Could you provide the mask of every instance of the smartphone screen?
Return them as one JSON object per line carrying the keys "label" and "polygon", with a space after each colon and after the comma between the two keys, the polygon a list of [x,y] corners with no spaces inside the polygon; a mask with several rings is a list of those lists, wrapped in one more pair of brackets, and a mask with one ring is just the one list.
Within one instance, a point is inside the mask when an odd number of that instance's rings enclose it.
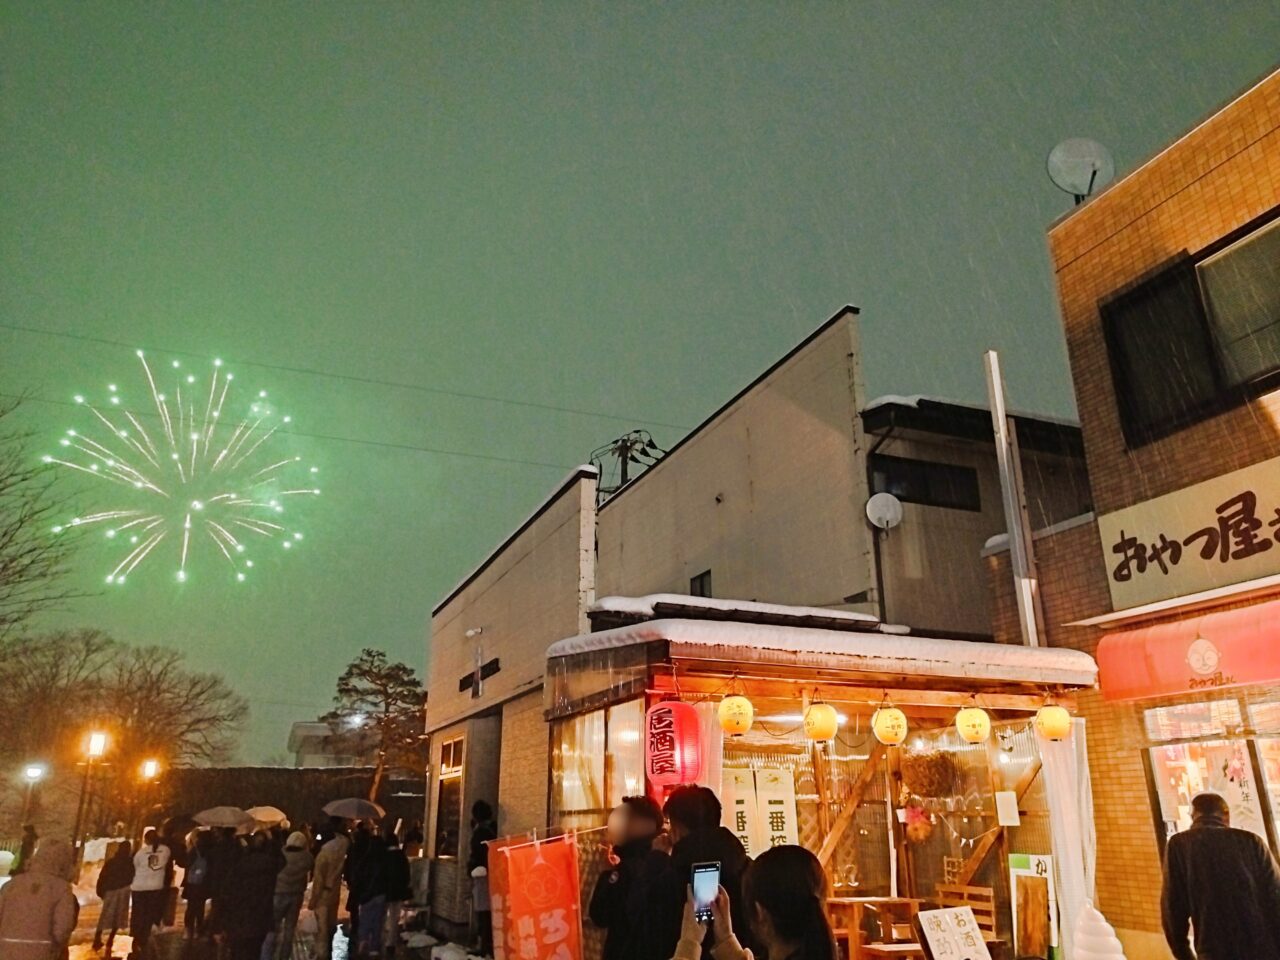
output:
{"label": "smartphone screen", "polygon": [[705,922],[712,919],[711,905],[716,898],[720,884],[720,875],[721,865],[718,861],[693,864],[691,881],[694,904],[694,915],[697,920]]}

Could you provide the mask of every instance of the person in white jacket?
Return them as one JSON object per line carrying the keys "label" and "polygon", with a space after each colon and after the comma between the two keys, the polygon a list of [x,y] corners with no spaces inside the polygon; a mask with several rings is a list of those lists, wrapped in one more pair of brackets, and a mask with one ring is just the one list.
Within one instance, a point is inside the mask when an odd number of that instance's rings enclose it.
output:
{"label": "person in white jacket", "polygon": [[171,853],[170,848],[161,842],[158,832],[151,827],[144,834],[143,843],[134,857],[134,878],[131,886],[132,896],[130,933],[133,939],[131,957],[143,957],[147,943],[154,928],[162,925],[166,903],[168,870]]}

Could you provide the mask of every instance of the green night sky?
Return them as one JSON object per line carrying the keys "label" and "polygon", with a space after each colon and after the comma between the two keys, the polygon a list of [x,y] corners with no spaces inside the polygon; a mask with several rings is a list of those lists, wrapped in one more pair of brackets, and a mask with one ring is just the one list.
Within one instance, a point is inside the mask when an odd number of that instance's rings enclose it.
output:
{"label": "green night sky", "polygon": [[[1123,173],[1272,67],[1280,42],[1280,6],[1271,1],[1221,3],[503,3],[9,3],[0,14],[0,393],[34,393],[21,415],[53,453],[61,430],[86,424],[70,397],[139,385],[134,348],[204,370],[214,356],[293,415],[299,435],[282,442],[321,468],[323,496],[296,514],[307,539],[284,557],[272,551],[243,585],[211,562],[180,586],[169,561],[146,562],[122,589],[102,584],[114,552],[95,539],[78,555],[74,587],[88,593],[44,625],[97,625],[130,642],[176,645],[199,667],[224,671],[252,703],[243,760],[282,755],[289,723],[325,710],[339,669],[364,644],[423,665],[431,604],[511,528],[567,469],[631,426],[646,426],[667,446],[846,301],[862,306],[869,391],[983,398],[981,350],[1000,348],[1017,407],[1069,415],[1073,404],[1046,256],[1044,228],[1071,203],[1045,177],[1044,155],[1061,138],[1087,135],[1110,146]],[[112,506],[85,488],[85,507]]]}

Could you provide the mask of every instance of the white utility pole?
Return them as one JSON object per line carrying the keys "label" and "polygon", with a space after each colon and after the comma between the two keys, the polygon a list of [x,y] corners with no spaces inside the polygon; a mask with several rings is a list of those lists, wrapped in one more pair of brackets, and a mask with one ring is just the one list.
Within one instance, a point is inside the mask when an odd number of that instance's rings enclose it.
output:
{"label": "white utility pole", "polygon": [[1005,392],[998,354],[994,351],[987,351],[984,356],[989,402],[1009,540],[1015,591],[1024,645],[1035,647],[1040,646],[1044,623],[1035,563],[1032,533],[1027,506],[1018,445],[1016,427],[1007,413]]}

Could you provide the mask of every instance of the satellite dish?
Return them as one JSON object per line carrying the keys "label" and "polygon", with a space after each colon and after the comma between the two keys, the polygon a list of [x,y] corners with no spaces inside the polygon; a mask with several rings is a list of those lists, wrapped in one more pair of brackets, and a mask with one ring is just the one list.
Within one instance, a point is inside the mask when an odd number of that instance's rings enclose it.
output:
{"label": "satellite dish", "polygon": [[1077,204],[1113,180],[1115,171],[1113,158],[1105,147],[1093,140],[1085,138],[1073,138],[1062,141],[1049,153],[1046,166],[1050,178],[1056,186],[1073,196]]}
{"label": "satellite dish", "polygon": [[897,526],[903,518],[903,509],[901,501],[891,493],[882,492],[871,495],[866,504],[865,511],[868,519],[872,525],[882,530],[887,531]]}

